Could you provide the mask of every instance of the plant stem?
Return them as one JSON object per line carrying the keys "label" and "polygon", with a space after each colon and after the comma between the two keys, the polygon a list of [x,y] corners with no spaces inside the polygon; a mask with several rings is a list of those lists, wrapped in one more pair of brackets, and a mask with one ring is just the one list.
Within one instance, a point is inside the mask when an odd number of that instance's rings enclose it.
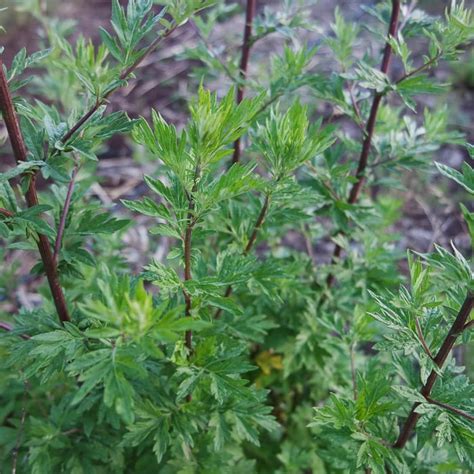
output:
{"label": "plant stem", "polygon": [[77,162],[74,167],[68,187],[65,201],[63,209],[60,218],[54,250],[54,259],[57,266],[60,251],[62,243],[66,222],[72,199],[73,192],[76,179],[79,169]]}
{"label": "plant stem", "polygon": [[403,81],[429,68],[437,61],[441,58],[441,53],[438,53],[433,57],[428,60],[428,61],[417,68],[406,74],[396,81],[395,84],[396,85],[400,84]]}
{"label": "plant stem", "polygon": [[354,94],[354,87],[353,83],[351,83],[348,88],[348,90],[352,106],[353,109],[356,117],[356,122],[359,127],[364,133],[365,135],[365,129],[360,109]]}
{"label": "plant stem", "polygon": [[3,331],[11,332],[13,329],[11,325],[5,322],[0,321],[0,329],[5,330]]}
{"label": "plant stem", "polygon": [[471,421],[474,421],[474,416],[464,411],[445,403],[435,400],[430,397],[426,397],[426,400],[430,403],[439,406]]}
{"label": "plant stem", "polygon": [[[12,146],[14,155],[17,162],[26,162],[28,158],[28,152],[22,135],[5,74],[2,61],[0,59],[0,108],[2,112]],[[53,256],[48,238],[42,234],[38,234],[38,239],[37,244],[57,312],[61,322],[69,321],[70,318],[62,289],[60,285],[55,262]],[[36,189],[36,174],[30,175],[26,176],[30,181],[25,196],[28,207],[32,207],[38,205],[38,197]]]}
{"label": "plant stem", "polygon": [[[239,75],[240,82],[238,86],[236,97],[236,103],[240,104],[243,99],[245,90],[245,82],[247,78],[247,74],[252,38],[252,30],[253,22],[256,10],[256,0],[247,0],[246,9],[246,15],[243,39]],[[234,143],[234,149],[232,163],[238,163],[240,159],[240,153],[241,149],[240,144],[240,137]]]}
{"label": "plant stem", "polygon": [[447,404],[448,403],[439,402],[438,400],[434,400],[430,397],[426,397],[426,401],[433,404],[446,409],[447,410],[451,411],[457,415],[461,416],[464,418],[466,418],[471,421],[474,421],[474,416],[469,413],[465,412],[465,411]]}
{"label": "plant stem", "polygon": [[[336,244],[331,260],[331,264],[334,265],[340,257],[342,253],[342,247],[338,244]],[[331,288],[335,280],[335,276],[332,272],[327,275],[326,282],[327,288]]]}
{"label": "plant stem", "polygon": [[426,354],[433,360],[434,358],[428,346],[424,337],[422,329],[419,322],[418,318],[415,316],[414,321],[415,319],[415,324],[418,337],[423,348]]}
{"label": "plant stem", "polygon": [[242,254],[245,256],[250,252],[254,245],[259,231],[261,228],[267,215],[270,203],[270,194],[266,194],[263,205],[255,223],[254,227],[248,242]]}
{"label": "plant stem", "polygon": [[14,216],[14,214],[10,211],[6,209],[2,208],[0,208],[0,214],[7,218],[10,218]]}
{"label": "plant stem", "polygon": [[356,401],[358,397],[357,384],[356,376],[355,359],[354,343],[351,343],[349,348],[350,352],[351,375],[352,381],[353,395],[353,399]]}
{"label": "plant stem", "polygon": [[[249,240],[242,253],[245,256],[249,254],[255,244],[258,233],[262,226],[264,222],[268,212],[270,204],[270,194],[266,194],[262,207],[255,223],[251,234]],[[229,285],[226,290],[224,297],[228,297],[231,296],[233,290],[231,285]],[[223,309],[219,308],[214,315],[215,319],[220,318]]]}
{"label": "plant stem", "polygon": [[[5,322],[1,321],[0,322],[0,329],[1,329],[8,332],[12,332],[14,329],[11,325]],[[24,334],[20,335],[21,338],[26,340],[30,339],[30,336],[26,335],[27,334]]]}
{"label": "plant stem", "polygon": [[[370,149],[372,142],[377,116],[383,93],[376,92],[374,95],[371,109],[366,127],[364,140],[356,174],[357,181],[354,184],[350,192],[348,202],[350,204],[357,202],[360,192],[365,181],[365,170],[367,166]],[[400,0],[392,0],[392,12],[389,27],[388,36],[395,37],[397,33],[398,21],[400,9]],[[380,70],[385,74],[387,74],[391,59],[392,53],[392,49],[390,44],[387,40]]]}
{"label": "plant stem", "polygon": [[[458,337],[464,330],[466,322],[469,317],[474,304],[474,294],[469,292],[459,312],[434,360],[435,364],[440,368],[442,368]],[[392,447],[401,449],[405,446],[421,415],[415,411],[420,404],[418,401],[413,406],[401,430],[398,438]],[[431,393],[433,387],[438,377],[438,373],[434,370],[432,370],[426,382],[421,389],[420,392],[424,397],[428,399]]]}
{"label": "plant stem", "polygon": [[[192,234],[195,223],[194,211],[195,209],[195,202],[193,194],[197,191],[198,182],[200,170],[199,169],[199,163],[196,163],[193,180],[192,192],[188,194],[188,208],[187,221],[184,239],[184,281],[192,280],[192,273],[191,269],[192,265]],[[183,293],[185,301],[185,317],[191,317],[192,299],[187,290],[183,289]],[[190,354],[192,350],[192,330],[187,330],[185,334],[185,344]]]}
{"label": "plant stem", "polygon": [[[372,143],[379,107],[384,94],[380,92],[375,92],[373,98],[372,104],[368,120],[365,129],[362,148],[355,177],[356,181],[351,188],[347,202],[352,205],[357,202],[361,191],[365,181],[365,172],[367,167],[369,155]],[[392,9],[388,32],[388,37],[396,37],[398,26],[398,21],[400,10],[400,0],[392,0]],[[390,44],[387,39],[380,69],[385,74],[387,74],[391,59],[392,53],[392,49]],[[333,265],[340,256],[342,251],[340,245],[336,244],[332,258]],[[328,287],[331,287],[335,279],[333,275],[329,274],[326,281]]]}
{"label": "plant stem", "polygon": [[[83,125],[89,121],[92,116],[96,113],[101,106],[105,104],[110,96],[123,86],[119,85],[110,90],[101,98],[98,97],[95,104],[82,116],[77,121],[61,138],[61,142],[65,144],[81,129]],[[138,67],[149,54],[166,38],[177,28],[177,25],[173,25],[159,36],[149,45],[141,56],[130,66],[120,73],[120,78],[122,81],[128,78]]]}

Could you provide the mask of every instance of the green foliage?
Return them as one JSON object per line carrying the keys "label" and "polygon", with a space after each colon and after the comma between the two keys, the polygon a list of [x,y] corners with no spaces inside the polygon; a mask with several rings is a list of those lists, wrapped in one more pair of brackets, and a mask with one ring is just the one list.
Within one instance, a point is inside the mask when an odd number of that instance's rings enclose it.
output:
{"label": "green foliage", "polygon": [[[408,237],[396,232],[407,194],[416,198],[432,186],[456,190],[456,199],[474,194],[474,173],[467,159],[458,170],[433,160],[442,145],[465,146],[472,159],[472,146],[450,125],[452,109],[442,105],[450,88],[428,73],[442,60],[456,61],[473,35],[472,13],[463,2],[452,2],[444,17],[433,17],[403,2],[398,34],[387,38],[391,1],[367,8],[359,24],[351,23],[338,8],[330,25],[313,24],[309,4],[289,1],[264,7],[252,21],[250,68],[240,72],[240,41],[225,29],[242,13],[238,5],[198,0],[111,2],[111,28],[101,28],[99,45],[74,30],[73,22],[44,16],[41,1],[20,0],[17,5],[37,18],[44,49],[30,55],[23,48],[4,69],[28,152],[27,160],[4,169],[0,176],[0,423],[0,471],[96,473],[386,473],[471,472],[474,468],[472,363],[461,354],[472,352],[472,315],[463,311],[474,291],[471,251],[461,241],[446,249],[434,243],[432,251],[403,253]],[[138,75],[137,67],[179,26],[192,20],[201,38],[181,55],[196,64],[188,82],[188,122],[174,123],[156,109],[132,119],[123,111],[108,112],[110,96]],[[130,193],[108,210],[98,199],[98,162],[116,134],[122,136],[147,167],[142,196]],[[141,252],[139,263],[129,261],[126,243],[137,226],[149,230],[149,252]],[[42,259],[29,266],[34,279],[19,278],[22,250],[31,258],[39,243]],[[381,73],[379,55],[388,43],[400,66]],[[474,215],[470,201],[459,208],[474,243]],[[56,315],[58,287],[63,293],[71,320],[61,322]],[[420,415],[402,446],[398,442],[410,413]],[[39,193],[39,203],[27,207],[22,197],[31,186]],[[32,306],[25,305],[25,285],[40,294]],[[230,164],[237,140],[241,149],[241,161]],[[378,101],[373,130],[368,125],[374,101]],[[421,94],[429,94],[431,107],[420,107]],[[348,198],[356,183],[362,183],[360,196]],[[446,202],[437,188],[436,204]],[[49,244],[52,262],[43,257]],[[49,280],[36,286],[46,272]],[[246,97],[236,101],[239,89]]]}
{"label": "green foliage", "polygon": [[276,111],[271,111],[270,115],[265,124],[258,127],[254,140],[254,145],[258,153],[265,159],[270,172],[275,179],[279,180],[289,175],[297,168],[306,162],[319,156],[334,143],[335,139],[331,133],[331,128],[320,131],[317,123],[309,129],[309,122],[306,109],[296,101],[285,114],[281,114]]}

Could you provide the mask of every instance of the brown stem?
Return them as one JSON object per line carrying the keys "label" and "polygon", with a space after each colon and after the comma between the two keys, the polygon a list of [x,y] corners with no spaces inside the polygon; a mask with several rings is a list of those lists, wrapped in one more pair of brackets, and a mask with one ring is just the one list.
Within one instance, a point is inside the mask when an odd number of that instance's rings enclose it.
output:
{"label": "brown stem", "polygon": [[[8,332],[12,332],[14,328],[9,324],[5,322],[0,321],[0,329],[1,329]],[[23,334],[19,336],[22,337],[20,338],[27,340],[31,338],[29,335]]]}
{"label": "brown stem", "polygon": [[403,81],[431,67],[434,63],[440,59],[441,55],[441,53],[437,53],[436,55],[420,66],[419,67],[404,75],[395,82],[396,85],[400,84]]}
{"label": "brown stem", "polygon": [[[474,302],[474,295],[469,292],[458,314],[434,360],[435,364],[440,368],[442,368],[455,343],[456,339],[464,330],[466,322],[470,315]],[[413,406],[400,432],[398,439],[394,444],[394,448],[403,448],[407,442],[421,415],[415,411],[420,404],[417,401]],[[426,382],[421,389],[420,392],[425,398],[429,398],[433,387],[438,377],[438,373],[434,370],[432,370]]]}
{"label": "brown stem", "polygon": [[360,109],[356,99],[354,93],[353,83],[351,83],[348,88],[350,98],[352,106],[353,109],[356,117],[356,122],[360,129],[361,128],[365,135],[365,129]]}
{"label": "brown stem", "polygon": [[90,119],[105,102],[105,99],[98,99],[93,107],[90,108],[65,134],[61,139],[62,144],[66,144],[77,131]]}
{"label": "brown stem", "polygon": [[[184,244],[184,280],[187,281],[192,280],[192,273],[191,269],[192,265],[192,234],[195,223],[194,211],[195,207],[195,202],[193,194],[197,191],[197,188],[199,176],[199,165],[197,162],[194,174],[192,191],[188,196],[188,206],[187,223],[185,231]],[[185,317],[191,317],[192,299],[187,290],[183,289],[183,293],[185,301]],[[185,345],[191,354],[192,349],[192,330],[187,330],[185,334]]]}
{"label": "brown stem", "polygon": [[[2,112],[12,146],[14,155],[17,162],[23,162],[27,161],[28,153],[20,128],[5,74],[2,61],[0,59],[0,108]],[[62,289],[60,285],[55,263],[48,238],[42,234],[38,234],[38,239],[37,243],[54,302],[59,318],[62,322],[69,321],[70,318]],[[36,174],[26,176],[30,181],[25,196],[28,207],[32,207],[38,205],[38,198],[36,188]]]}
{"label": "brown stem", "polygon": [[355,358],[354,343],[350,343],[350,353],[351,375],[352,381],[353,395],[353,399],[356,401],[358,397],[357,382],[356,377]]}
{"label": "brown stem", "polygon": [[[184,280],[187,281],[192,279],[191,267],[192,239],[192,226],[188,223],[185,233],[184,248],[184,259],[185,263],[184,274]],[[190,318],[191,314],[192,300],[190,294],[185,290],[183,291],[185,302],[185,316]],[[185,344],[189,351],[193,350],[192,349],[192,330],[187,330],[185,334]],[[191,213],[194,207],[194,206],[190,202],[189,211]]]}
{"label": "brown stem", "polygon": [[[266,194],[265,199],[252,231],[251,235],[247,244],[242,253],[245,256],[249,254],[255,244],[258,233],[261,228],[263,224],[269,209],[270,201],[270,194]],[[233,290],[231,285],[229,285],[226,290],[224,296],[229,297],[232,293]],[[216,312],[214,316],[216,319],[220,318],[223,309],[219,308]]]}
{"label": "brown stem", "polygon": [[4,216],[5,217],[10,218],[14,216],[14,213],[6,209],[2,208],[0,208],[0,214]]}
{"label": "brown stem", "polygon": [[[383,92],[375,92],[368,120],[365,128],[364,137],[362,148],[355,177],[356,181],[351,188],[348,199],[349,204],[355,204],[358,200],[360,193],[365,182],[365,173],[367,166],[375,128],[379,107],[383,96]],[[388,33],[388,37],[394,37],[397,35],[399,12],[400,14],[400,0],[392,0],[392,10]],[[391,59],[392,53],[392,47],[387,39],[380,69],[385,74],[387,74]],[[337,243],[333,253],[332,264],[341,256],[342,249]],[[327,278],[327,285],[331,287],[335,279],[331,273]]]}
{"label": "brown stem", "polygon": [[[115,92],[123,86],[118,84],[118,86],[108,91],[103,98],[97,98],[96,103],[65,133],[61,139],[61,143],[65,144],[72,138],[74,134],[78,132],[86,122],[88,122],[93,115],[97,112],[100,107],[106,103],[108,98]],[[127,79],[138,67],[149,54],[166,38],[177,28],[177,25],[173,25],[159,36],[148,46],[144,52],[133,64],[123,71],[121,72],[120,77],[121,81]]]}
{"label": "brown stem", "polygon": [[11,332],[13,329],[11,325],[5,322],[0,321],[0,329],[5,330],[3,331]]}
{"label": "brown stem", "polygon": [[[332,265],[336,264],[342,253],[342,247],[338,244],[336,244],[332,257],[331,262]],[[329,273],[327,276],[326,280],[326,284],[328,288],[331,288],[335,280],[335,277],[333,273]]]}
{"label": "brown stem", "polygon": [[435,400],[430,397],[426,397],[426,400],[430,403],[441,407],[471,421],[474,421],[474,416],[464,411],[445,403]]}
{"label": "brown stem", "polygon": [[317,262],[314,250],[312,245],[310,229],[308,224],[304,224],[302,231],[302,233],[305,243],[306,251],[311,260],[311,261],[314,267],[315,266]]}
{"label": "brown stem", "polygon": [[419,322],[418,318],[415,315],[415,324],[418,337],[426,354],[433,360],[434,358],[428,346],[424,337],[422,329]]}
{"label": "brown stem", "polygon": [[78,173],[79,167],[77,162],[74,167],[68,187],[65,201],[63,209],[61,213],[54,250],[54,262],[58,263],[59,254],[61,247],[67,218],[71,203],[76,178]]}
{"label": "brown stem", "polygon": [[[238,86],[236,97],[236,103],[240,104],[243,99],[245,90],[245,82],[247,78],[247,74],[252,38],[252,27],[256,9],[256,0],[247,0],[245,25],[243,38],[241,59],[240,64],[240,72],[239,74],[240,82]],[[232,163],[238,163],[240,159],[240,153],[241,149],[240,142],[240,137],[234,143],[234,149]]]}
{"label": "brown stem", "polygon": [[262,226],[266,217],[269,208],[270,200],[270,195],[266,194],[263,205],[255,223],[254,227],[248,242],[243,252],[243,255],[248,255],[255,243],[258,233]]}

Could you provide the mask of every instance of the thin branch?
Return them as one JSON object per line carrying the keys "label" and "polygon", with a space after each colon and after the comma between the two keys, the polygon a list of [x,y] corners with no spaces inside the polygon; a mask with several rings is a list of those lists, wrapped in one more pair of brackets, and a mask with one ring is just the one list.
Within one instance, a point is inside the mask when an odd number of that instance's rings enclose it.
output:
{"label": "thin branch", "polygon": [[[1,321],[0,322],[0,329],[1,329],[7,332],[13,332],[14,330],[14,328],[8,323]],[[25,334],[21,334],[20,337],[25,340],[27,340],[31,338],[30,336]]]}
{"label": "thin branch", "polygon": [[348,90],[352,106],[353,109],[356,117],[356,122],[360,129],[361,128],[365,135],[365,129],[363,120],[362,115],[354,94],[354,84],[352,83],[348,86]]}
{"label": "thin branch", "polygon": [[267,99],[257,111],[253,117],[257,117],[269,107],[277,100],[283,95],[283,92],[279,92],[274,95],[274,96]]}
{"label": "thin branch", "polygon": [[439,406],[471,421],[474,421],[474,415],[472,415],[464,411],[445,403],[435,400],[428,396],[427,395],[426,400],[430,403]]}
{"label": "thin branch", "polygon": [[83,431],[79,428],[75,428],[61,432],[61,435],[65,436],[69,436],[75,434],[81,433]]}
{"label": "thin branch", "polygon": [[308,224],[304,224],[301,232],[305,242],[306,251],[311,260],[313,266],[316,265],[316,258],[314,250],[312,245],[310,228]]}
{"label": "thin branch", "polygon": [[[367,166],[370,148],[371,147],[377,116],[383,93],[375,92],[370,113],[366,128],[364,140],[356,174],[357,181],[354,184],[349,195],[348,203],[353,204],[357,201],[363,185],[365,181],[365,170]],[[388,37],[395,37],[397,33],[399,12],[400,12],[400,0],[392,0],[392,12],[389,26]],[[392,49],[390,44],[387,40],[380,70],[382,73],[387,74],[391,59],[392,53]]]}
{"label": "thin branch", "polygon": [[[365,174],[368,163],[369,153],[371,148],[379,107],[384,94],[379,92],[375,92],[368,120],[365,128],[364,137],[362,148],[355,177],[356,181],[351,188],[347,202],[352,205],[357,202],[366,178]],[[387,38],[391,37],[396,37],[398,28],[398,21],[400,10],[400,0],[392,0],[392,9]],[[387,39],[381,64],[380,71],[387,74],[391,59],[392,53],[391,45]],[[332,256],[332,263],[336,263],[342,252],[342,249],[337,243]],[[333,275],[329,274],[326,281],[328,287],[331,287],[335,280]]]}
{"label": "thin branch", "polygon": [[[456,341],[465,328],[466,322],[469,317],[474,305],[474,294],[470,292],[467,295],[463,304],[443,343],[434,359],[435,364],[440,368],[442,368]],[[421,403],[415,402],[401,430],[398,438],[392,447],[401,449],[405,446],[421,415],[415,411]],[[426,382],[421,389],[420,392],[425,398],[429,398],[433,387],[439,375],[437,371],[432,370]]]}
{"label": "thin branch", "polygon": [[474,320],[470,320],[472,321],[467,322],[464,327],[464,330],[468,330],[472,328],[473,326],[474,328]]}
{"label": "thin branch", "polygon": [[[342,247],[338,244],[336,244],[331,260],[331,265],[335,265],[338,261],[341,256],[342,252]],[[335,277],[333,273],[331,272],[327,275],[326,280],[326,284],[328,288],[331,288],[335,281]]]}
{"label": "thin branch", "polygon": [[440,59],[441,55],[441,53],[437,53],[435,56],[428,60],[428,61],[417,68],[399,78],[395,83],[395,86],[399,84],[403,81],[431,67],[434,63]]}
{"label": "thin branch", "polygon": [[[121,81],[127,79],[140,65],[144,60],[147,57],[158,47],[160,43],[172,33],[179,25],[173,24],[167,29],[164,33],[158,36],[145,50],[141,57],[137,58],[137,59],[134,63],[121,73],[120,77]],[[107,94],[109,95],[117,89],[115,89]]]}
{"label": "thin branch", "polygon": [[368,166],[370,169],[374,169],[378,167],[379,166],[384,165],[386,164],[394,161],[394,158],[390,157],[383,160],[378,161],[374,161],[374,162],[368,165]]}
{"label": "thin branch", "polygon": [[[200,171],[199,167],[199,163],[196,163],[193,180],[193,186],[191,191],[188,195],[188,208],[187,221],[184,239],[184,280],[187,281],[192,280],[192,235],[195,223],[195,218],[194,214],[195,206],[194,194],[197,190]],[[185,317],[191,317],[192,299],[187,290],[183,289],[183,293],[185,301]],[[190,354],[192,350],[192,330],[187,330],[185,334],[185,344]]]}
{"label": "thin branch", "polygon": [[14,213],[6,209],[0,207],[0,214],[7,218],[10,218],[14,216]]}
{"label": "thin branch", "polygon": [[57,266],[58,261],[64,233],[66,222],[72,199],[74,188],[76,178],[79,170],[79,166],[76,161],[71,177],[68,187],[65,201],[63,209],[61,213],[54,249],[53,256]]}
{"label": "thin branch", "polygon": [[11,332],[13,329],[11,325],[5,322],[0,321],[0,329],[5,330],[3,331]]}
{"label": "thin branch", "polygon": [[356,377],[355,360],[354,343],[350,343],[350,357],[351,369],[351,373],[353,392],[353,400],[357,400],[358,396],[357,385]]}
{"label": "thin branch", "polygon": [[[0,106],[11,143],[14,155],[17,162],[26,162],[28,158],[28,152],[21,131],[14,107],[2,61],[0,59]],[[48,238],[42,234],[38,234],[38,239],[37,244],[57,312],[61,322],[69,321],[70,318],[62,289],[60,285],[55,262],[53,256]],[[27,204],[30,208],[39,204],[36,188],[36,174],[28,174],[29,184],[28,188],[25,194]]]}
{"label": "thin branch", "polygon": [[415,321],[416,331],[421,344],[426,354],[433,360],[434,358],[427,344],[422,331],[418,318],[415,315],[414,319]]}
{"label": "thin branch", "polygon": [[258,233],[262,226],[266,217],[269,208],[270,202],[270,194],[266,193],[263,205],[255,223],[254,227],[248,242],[244,250],[243,255],[245,256],[249,254],[255,243]]}
{"label": "thin branch", "polygon": [[[246,15],[241,57],[239,77],[240,83],[237,90],[236,99],[236,103],[240,104],[243,99],[245,90],[245,82],[247,78],[247,74],[252,38],[252,28],[256,10],[256,0],[247,0],[246,9]],[[240,137],[234,143],[234,149],[232,163],[238,163],[240,159]]]}
{"label": "thin branch", "polygon": [[[247,256],[252,249],[256,241],[259,232],[264,222],[268,212],[270,204],[270,194],[266,194],[262,207],[255,223],[251,234],[247,244],[243,250],[242,255]],[[233,289],[231,285],[229,285],[226,290],[224,297],[228,297],[231,296]],[[220,318],[223,309],[219,308],[214,315],[215,319]]]}
{"label": "thin branch", "polygon": [[[95,104],[85,113],[77,121],[61,138],[61,142],[65,144],[81,129],[84,124],[88,122],[101,106],[105,104],[110,96],[115,92],[122,87],[122,83],[106,93],[102,98],[97,97]],[[120,73],[120,80],[125,80],[136,70],[146,57],[154,51],[162,41],[166,38],[176,29],[178,25],[173,25],[164,32],[164,33],[160,35],[149,45],[141,56],[130,66]]]}

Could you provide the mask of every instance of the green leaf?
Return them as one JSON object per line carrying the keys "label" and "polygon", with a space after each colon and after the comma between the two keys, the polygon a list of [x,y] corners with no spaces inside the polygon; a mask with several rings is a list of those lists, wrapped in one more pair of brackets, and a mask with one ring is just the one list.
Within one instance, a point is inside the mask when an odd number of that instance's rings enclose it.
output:
{"label": "green leaf", "polygon": [[8,170],[8,171],[4,173],[0,173],[0,184],[8,181],[13,178],[38,169],[45,165],[44,161],[33,160],[31,161],[21,162],[17,164],[17,166]]}
{"label": "green leaf", "polygon": [[416,103],[413,98],[414,97],[421,94],[440,94],[447,91],[448,84],[437,84],[428,76],[423,74],[419,74],[407,78],[396,84],[395,89],[408,107],[414,111]]}
{"label": "green leaf", "polygon": [[131,222],[128,220],[116,218],[107,213],[99,213],[92,211],[94,210],[87,209],[79,216],[76,228],[72,232],[81,235],[91,235],[105,233],[105,234],[117,232],[127,226]]}
{"label": "green leaf", "polygon": [[463,163],[462,169],[462,173],[441,163],[435,162],[436,166],[440,172],[440,173],[456,182],[469,192],[474,195],[474,169],[470,167],[468,163]]}
{"label": "green leaf", "polygon": [[167,420],[162,419],[155,433],[154,438],[153,453],[154,451],[158,464],[162,461],[163,457],[166,452],[169,445],[171,441],[169,434],[169,425]]}
{"label": "green leaf", "polygon": [[109,407],[114,407],[117,413],[123,420],[127,424],[132,424],[135,418],[134,405],[134,394],[135,392],[131,384],[120,371],[115,370],[106,377],[104,387],[104,404]]}
{"label": "green leaf", "polygon": [[325,43],[330,47],[336,58],[346,70],[353,62],[352,51],[357,39],[359,28],[356,24],[346,22],[341,14],[339,7],[336,7],[334,15],[335,19],[334,23],[331,24],[331,28],[335,34],[335,38],[327,38]]}
{"label": "green leaf", "polygon": [[318,122],[310,128],[306,108],[297,101],[283,115],[277,108],[273,109],[264,125],[259,125],[257,132],[254,137],[255,146],[265,159],[267,165],[273,176],[279,180],[289,175],[297,168],[307,161],[320,155],[334,143],[335,139],[331,128],[321,130]]}
{"label": "green leaf", "polygon": [[180,233],[175,229],[171,226],[163,224],[159,224],[161,225],[154,226],[149,229],[149,232],[154,235],[159,235],[167,237],[172,237],[177,239],[182,240],[182,237]]}
{"label": "green leaf", "polygon": [[167,208],[162,204],[154,201],[148,198],[145,198],[141,201],[137,201],[121,200],[122,204],[129,209],[151,217],[158,217],[166,220],[170,218],[170,214]]}

